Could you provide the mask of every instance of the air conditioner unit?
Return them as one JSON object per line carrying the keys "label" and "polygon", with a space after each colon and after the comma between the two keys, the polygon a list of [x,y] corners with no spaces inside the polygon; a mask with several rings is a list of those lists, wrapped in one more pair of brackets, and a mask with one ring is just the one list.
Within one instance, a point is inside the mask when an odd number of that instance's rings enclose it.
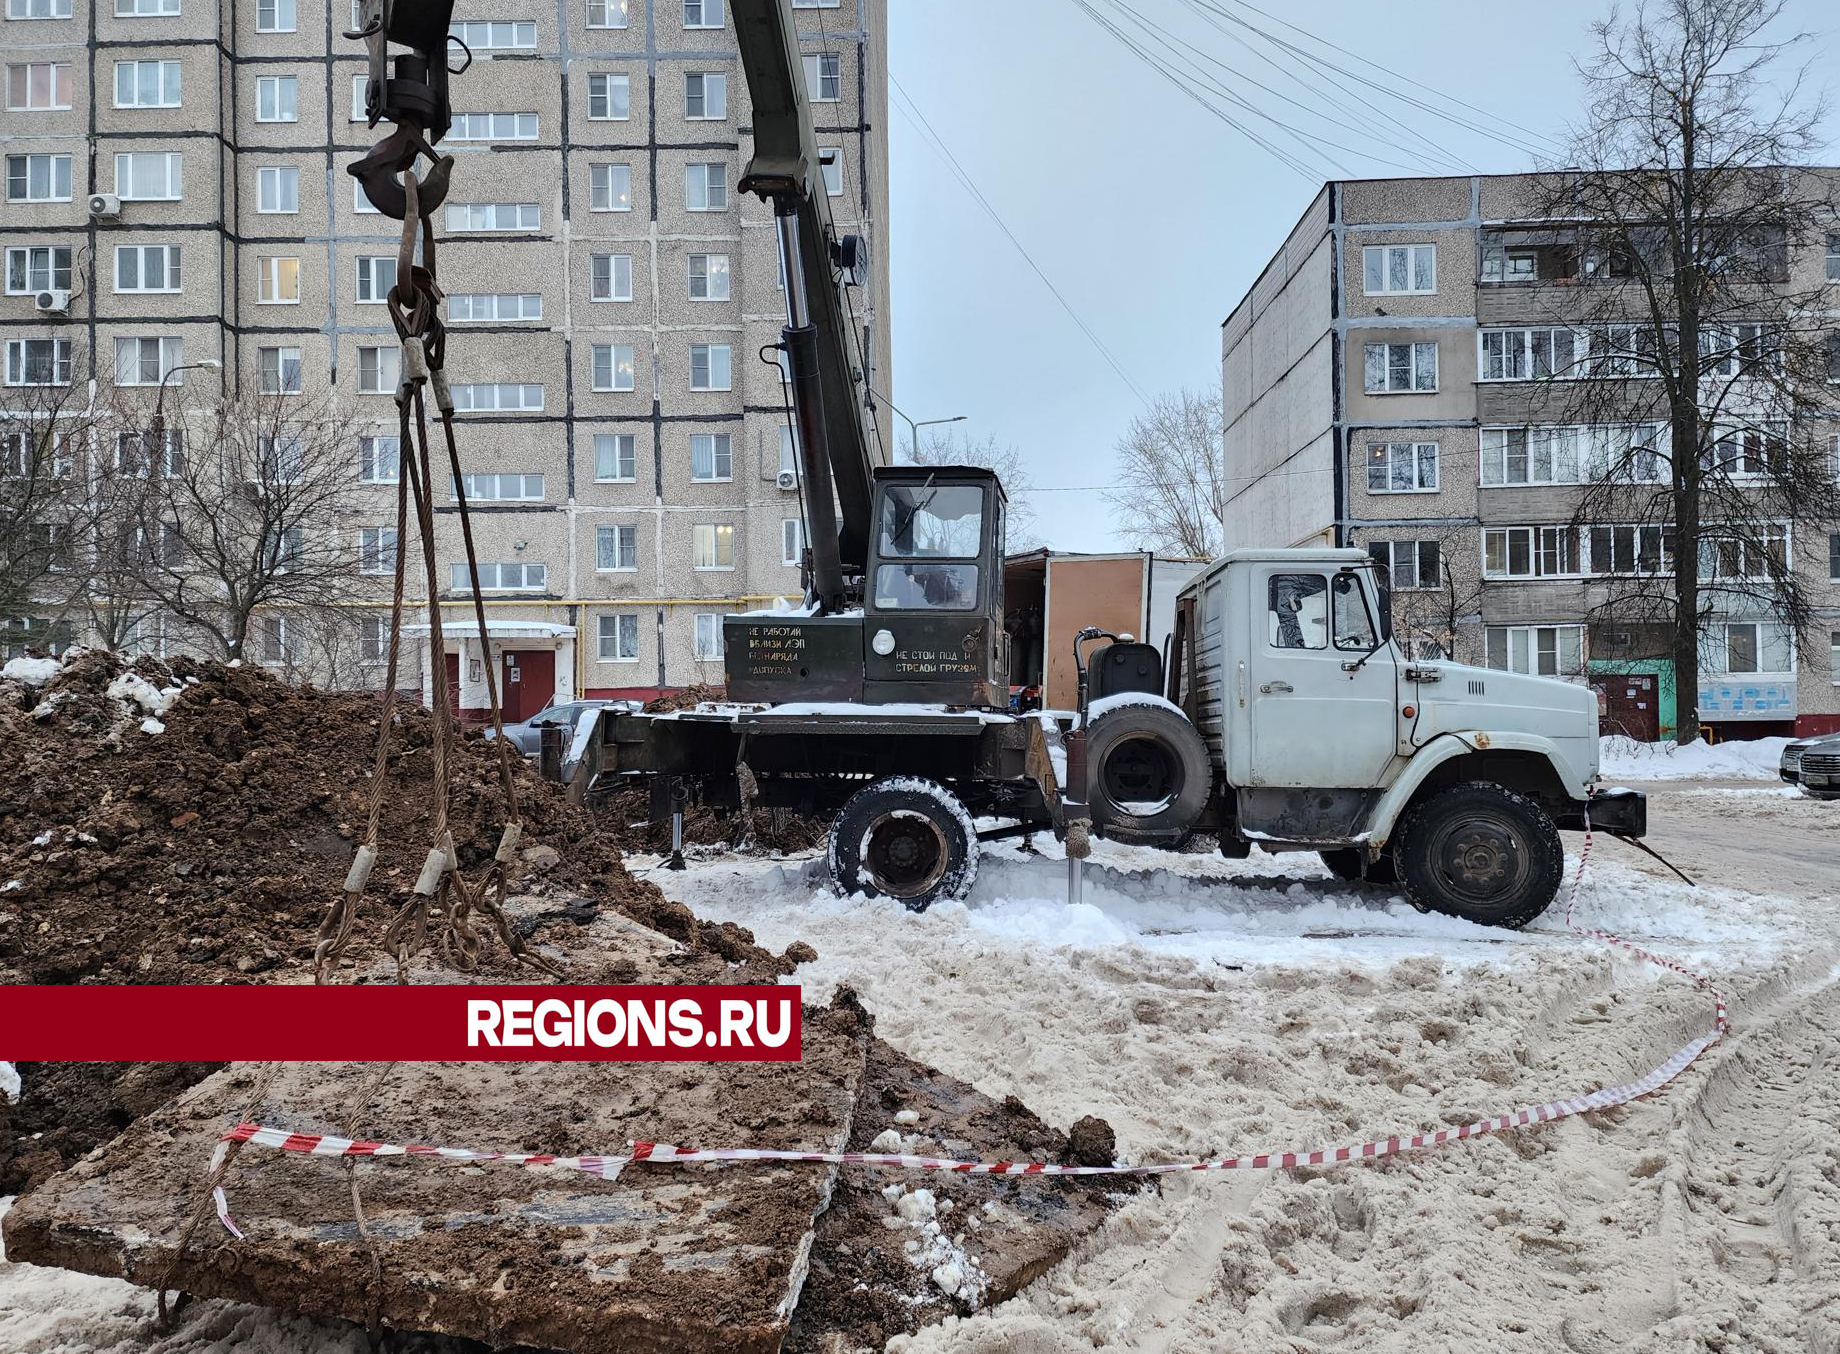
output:
{"label": "air conditioner unit", "polygon": [[797,487],[798,481],[796,472],[788,470],[783,470],[778,473],[777,482],[778,488],[782,490],[792,490]]}
{"label": "air conditioner unit", "polygon": [[34,301],[36,309],[42,313],[62,315],[68,313],[72,295],[71,290],[39,290],[35,295]]}
{"label": "air conditioner unit", "polygon": [[122,203],[119,195],[108,193],[99,193],[88,196],[88,209],[91,216],[100,219],[113,219],[120,215]]}

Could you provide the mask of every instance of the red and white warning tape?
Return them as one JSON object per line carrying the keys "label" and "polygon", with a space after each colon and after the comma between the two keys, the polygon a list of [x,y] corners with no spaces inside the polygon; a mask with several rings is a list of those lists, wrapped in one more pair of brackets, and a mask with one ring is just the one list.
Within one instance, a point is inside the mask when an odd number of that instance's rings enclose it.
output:
{"label": "red and white warning tape", "polygon": [[[1610,933],[1578,926],[1572,919],[1593,840],[1588,828],[1566,909],[1566,926],[1578,934],[1620,947],[1638,958],[1689,978],[1715,998],[1715,1027],[1676,1050],[1667,1060],[1638,1079],[1580,1096],[1527,1107],[1460,1127],[1309,1151],[1266,1152],[1225,1159],[1129,1165],[1086,1166],[1039,1162],[985,1162],[892,1153],[854,1152],[831,1153],[743,1148],[698,1149],[638,1141],[624,1154],[574,1157],[373,1142],[243,1123],[223,1134],[212,1160],[211,1175],[219,1174],[229,1144],[242,1143],[320,1157],[431,1157],[455,1161],[558,1167],[612,1180],[628,1165],[639,1162],[685,1163],[770,1161],[854,1165],[975,1175],[1036,1176],[1148,1176],[1186,1172],[1283,1169],[1340,1164],[1435,1146],[1620,1105],[1652,1093],[1676,1078],[1727,1031],[1726,998],[1707,978]],[[239,1239],[243,1235],[231,1218],[222,1187],[213,1190],[220,1220]]]}

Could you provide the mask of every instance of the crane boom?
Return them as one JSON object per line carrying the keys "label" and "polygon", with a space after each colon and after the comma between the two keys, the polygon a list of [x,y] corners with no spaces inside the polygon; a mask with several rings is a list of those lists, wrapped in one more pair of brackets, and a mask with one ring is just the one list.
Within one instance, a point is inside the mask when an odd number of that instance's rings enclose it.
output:
{"label": "crane boom", "polygon": [[810,598],[821,615],[840,611],[860,589],[868,558],[874,459],[866,411],[867,377],[852,327],[844,280],[866,269],[869,251],[859,235],[838,236],[830,215],[790,0],[732,0],[732,12],[753,114],[754,153],[741,178],[740,190],[754,193],[774,209],[787,301],[787,323],[781,334],[792,388],[800,485],[811,549]]}

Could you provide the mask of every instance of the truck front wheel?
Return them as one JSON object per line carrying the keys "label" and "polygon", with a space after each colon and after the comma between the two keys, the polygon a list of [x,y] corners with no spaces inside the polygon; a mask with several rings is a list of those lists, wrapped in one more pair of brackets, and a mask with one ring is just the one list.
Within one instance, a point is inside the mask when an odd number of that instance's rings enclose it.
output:
{"label": "truck front wheel", "polygon": [[833,820],[828,840],[828,861],[833,887],[842,897],[856,894],[897,899],[912,911],[923,911],[939,898],[962,898],[976,877],[978,858],[974,823],[958,798],[938,783],[915,777],[899,777],[871,784],[851,797]]}
{"label": "truck front wheel", "polygon": [[1519,929],[1542,914],[1556,895],[1563,873],[1563,847],[1555,824],[1540,806],[1517,792],[1491,782],[1469,782],[1445,788],[1413,808],[1406,817],[1394,848],[1402,890],[1413,904],[1483,924]]}

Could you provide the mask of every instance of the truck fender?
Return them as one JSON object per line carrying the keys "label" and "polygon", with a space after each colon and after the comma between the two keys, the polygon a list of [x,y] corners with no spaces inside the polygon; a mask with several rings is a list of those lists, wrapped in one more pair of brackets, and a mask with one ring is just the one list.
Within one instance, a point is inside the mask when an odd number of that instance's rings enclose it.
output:
{"label": "truck fender", "polygon": [[1522,732],[1470,731],[1461,733],[1443,733],[1417,750],[1394,782],[1382,794],[1371,810],[1365,834],[1370,855],[1386,845],[1396,827],[1400,816],[1429,776],[1444,762],[1470,753],[1509,750],[1535,753],[1548,763],[1564,782],[1566,763],[1551,739]]}

